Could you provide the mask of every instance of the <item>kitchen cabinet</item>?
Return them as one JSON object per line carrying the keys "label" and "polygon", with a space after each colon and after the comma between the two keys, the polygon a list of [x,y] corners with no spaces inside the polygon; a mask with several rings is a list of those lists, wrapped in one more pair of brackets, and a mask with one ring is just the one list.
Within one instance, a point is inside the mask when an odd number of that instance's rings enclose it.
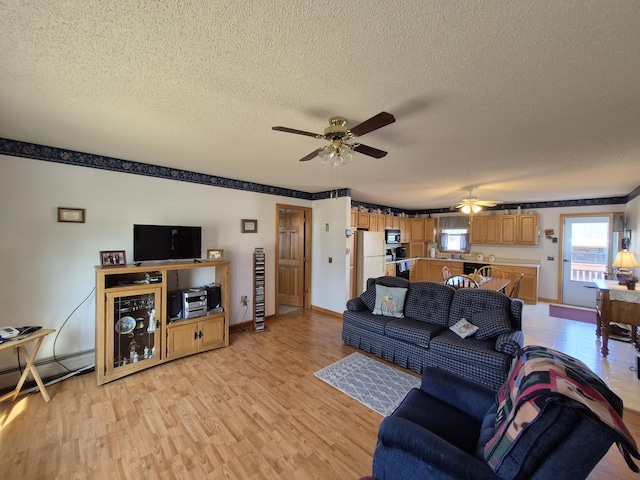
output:
{"label": "kitchen cabinet", "polygon": [[413,282],[417,281],[418,277],[417,266],[417,260],[412,260],[408,263],[410,263],[410,266],[409,279],[412,283]]}
{"label": "kitchen cabinet", "polygon": [[424,224],[424,243],[432,243],[436,241],[437,228],[436,225],[436,218],[423,218]]}
{"label": "kitchen cabinet", "polygon": [[506,278],[512,280],[507,289],[509,293],[518,279],[523,272],[524,276],[522,284],[520,288],[519,297],[521,299],[527,304],[536,304],[538,295],[538,268],[533,267],[510,266],[502,264],[496,264],[497,267],[504,272]]}
{"label": "kitchen cabinet", "polygon": [[471,244],[481,244],[485,243],[485,239],[486,219],[489,217],[479,216],[475,216],[472,220],[470,227],[469,240]]}
{"label": "kitchen cabinet", "polygon": [[500,243],[500,237],[501,233],[500,228],[500,222],[499,217],[495,216],[482,217],[485,219],[484,232],[484,243],[489,244],[496,244]]}
{"label": "kitchen cabinet", "polygon": [[399,228],[401,232],[401,243],[408,243],[410,240],[410,233],[409,226],[407,220],[409,220],[405,217],[400,217],[399,220]]}
{"label": "kitchen cabinet", "polygon": [[353,228],[357,228],[358,226],[358,211],[353,209],[352,209],[350,213],[350,227]]}
{"label": "kitchen cabinet", "polygon": [[500,221],[500,244],[517,244],[517,222],[516,215],[504,215],[499,217]]}
{"label": "kitchen cabinet", "polygon": [[386,219],[386,215],[380,214],[370,214],[370,230],[380,232],[384,232],[385,228]]}
{"label": "kitchen cabinet", "polygon": [[409,218],[408,220],[409,224],[410,232],[408,241],[412,242],[424,242],[424,218]]}
{"label": "kitchen cabinet", "polygon": [[435,282],[444,282],[442,271],[444,266],[447,266],[451,272],[452,275],[461,275],[463,272],[463,263],[454,261],[444,260],[428,260],[429,264],[428,269],[428,280]]}
{"label": "kitchen cabinet", "polygon": [[472,224],[470,230],[470,244],[476,244],[519,245],[538,245],[538,228],[539,216],[536,214],[524,214],[518,215],[478,216],[473,218]]}
{"label": "kitchen cabinet", "polygon": [[385,267],[385,276],[395,276],[396,274],[396,264],[394,263],[387,263]]}
{"label": "kitchen cabinet", "polygon": [[518,240],[518,244],[523,245],[538,245],[538,241],[539,237],[538,232],[539,228],[538,221],[538,214],[524,214],[517,216]]}
{"label": "kitchen cabinet", "polygon": [[366,212],[358,212],[358,220],[357,227],[361,229],[369,229],[370,225],[370,214]]}
{"label": "kitchen cabinet", "polygon": [[426,259],[417,259],[416,264],[416,281],[427,281],[429,278],[429,268],[430,260]]}
{"label": "kitchen cabinet", "polygon": [[425,257],[425,242],[413,242],[413,241],[409,243],[409,247],[407,253],[407,258],[416,258]]}

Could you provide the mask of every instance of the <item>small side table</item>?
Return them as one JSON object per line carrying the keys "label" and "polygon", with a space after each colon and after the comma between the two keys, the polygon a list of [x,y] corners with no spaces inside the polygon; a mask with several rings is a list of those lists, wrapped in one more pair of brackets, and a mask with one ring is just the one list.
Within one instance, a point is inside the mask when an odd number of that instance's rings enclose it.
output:
{"label": "small side table", "polygon": [[[16,399],[29,373],[30,373],[38,386],[45,402],[49,402],[50,398],[38,373],[35,367],[34,362],[43,341],[46,336],[55,331],[55,329],[41,329],[20,340],[10,340],[0,344],[0,351],[15,347],[21,349],[27,361],[24,371],[15,389],[1,397],[0,402],[8,398]],[[30,355],[26,346],[35,341],[35,345]]]}

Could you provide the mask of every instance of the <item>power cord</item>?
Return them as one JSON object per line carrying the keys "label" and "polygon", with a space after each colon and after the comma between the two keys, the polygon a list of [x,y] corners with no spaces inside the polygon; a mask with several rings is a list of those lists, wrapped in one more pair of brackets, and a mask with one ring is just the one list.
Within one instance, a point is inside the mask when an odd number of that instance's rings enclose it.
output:
{"label": "power cord", "polygon": [[[59,360],[56,355],[56,344],[59,336],[62,330],[66,324],[72,316],[91,296],[95,291],[95,286],[81,303],[77,305],[64,321],[59,329],[58,329],[54,338],[53,349],[53,357],[55,362],[61,366],[71,374],[78,372],[86,368],[84,367],[80,369],[75,371],[71,370]],[[19,369],[21,375],[23,374],[23,370],[20,359],[20,350],[18,347],[17,352],[18,369]]]}
{"label": "power cord", "polygon": [[54,340],[53,347],[53,357],[56,362],[64,368],[70,373],[74,372],[59,361],[56,356],[56,345],[58,338],[62,330],[73,314],[90,298],[95,291],[95,286],[91,291],[79,305],[70,313],[56,333]]}

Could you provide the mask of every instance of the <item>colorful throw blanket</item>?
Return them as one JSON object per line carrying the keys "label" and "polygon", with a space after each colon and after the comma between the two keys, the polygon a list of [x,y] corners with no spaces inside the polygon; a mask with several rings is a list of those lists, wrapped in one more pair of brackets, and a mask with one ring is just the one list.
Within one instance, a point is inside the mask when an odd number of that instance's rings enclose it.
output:
{"label": "colorful throw blanket", "polygon": [[635,472],[640,471],[630,456],[640,459],[635,441],[624,424],[616,409],[622,411],[622,401],[608,388],[604,382],[583,363],[574,358],[557,351],[538,346],[528,346],[523,349],[521,355],[512,368],[508,380],[497,394],[498,407],[495,436],[484,446],[484,457],[488,465],[496,472],[520,434],[539,417],[547,405],[553,402],[561,402],[584,410],[586,414],[610,428],[618,439],[616,442],[629,467]]}

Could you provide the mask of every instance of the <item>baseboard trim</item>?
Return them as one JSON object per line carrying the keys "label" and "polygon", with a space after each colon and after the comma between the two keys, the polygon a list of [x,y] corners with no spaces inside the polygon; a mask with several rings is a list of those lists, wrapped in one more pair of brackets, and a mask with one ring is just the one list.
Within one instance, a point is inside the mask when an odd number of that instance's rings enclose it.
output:
{"label": "baseboard trim", "polygon": [[312,305],[310,309],[332,316],[338,318],[342,318],[342,313],[340,313],[329,310],[316,306]]}

